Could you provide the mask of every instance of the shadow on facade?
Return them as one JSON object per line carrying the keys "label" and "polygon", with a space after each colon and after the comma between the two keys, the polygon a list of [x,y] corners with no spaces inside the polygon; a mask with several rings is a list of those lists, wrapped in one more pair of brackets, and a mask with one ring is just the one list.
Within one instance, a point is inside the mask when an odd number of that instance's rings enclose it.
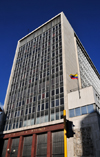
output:
{"label": "shadow on facade", "polygon": [[76,129],[74,130],[75,134],[73,139],[74,141],[74,156],[81,157],[100,157],[100,147],[99,149],[100,145],[100,117],[97,112],[93,112],[95,113],[92,113],[85,117],[80,123],[80,129]]}

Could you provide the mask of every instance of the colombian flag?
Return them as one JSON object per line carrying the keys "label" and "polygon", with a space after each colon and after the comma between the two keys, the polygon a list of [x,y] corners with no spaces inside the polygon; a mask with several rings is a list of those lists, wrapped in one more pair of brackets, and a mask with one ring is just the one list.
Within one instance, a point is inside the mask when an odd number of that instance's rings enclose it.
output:
{"label": "colombian flag", "polygon": [[74,74],[70,74],[70,78],[73,79],[78,79],[78,74],[72,75]]}

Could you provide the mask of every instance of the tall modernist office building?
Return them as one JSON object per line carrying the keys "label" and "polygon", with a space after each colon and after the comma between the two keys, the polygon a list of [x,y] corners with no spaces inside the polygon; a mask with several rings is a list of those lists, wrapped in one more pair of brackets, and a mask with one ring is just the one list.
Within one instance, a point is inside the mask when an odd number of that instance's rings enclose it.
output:
{"label": "tall modernist office building", "polygon": [[[81,43],[73,29],[66,18],[63,12],[62,12],[56,16],[39,27],[18,41],[8,86],[5,101],[4,107],[4,111],[6,115],[5,127],[3,133],[4,137],[3,138],[4,140],[2,152],[2,157],[14,156],[19,157],[63,157],[64,153],[63,146],[64,148],[63,137],[63,127],[64,129],[63,120],[61,118],[63,114],[63,110],[65,109],[67,114],[66,117],[74,122],[75,126],[75,136],[67,140],[68,146],[68,157],[78,156],[100,156],[100,149],[98,146],[100,142],[99,140],[100,136],[99,129],[99,117],[100,97],[99,99],[100,91],[100,76],[90,58]],[[72,80],[69,75],[78,73],[78,80]],[[78,84],[80,89],[80,98],[79,95]]]}

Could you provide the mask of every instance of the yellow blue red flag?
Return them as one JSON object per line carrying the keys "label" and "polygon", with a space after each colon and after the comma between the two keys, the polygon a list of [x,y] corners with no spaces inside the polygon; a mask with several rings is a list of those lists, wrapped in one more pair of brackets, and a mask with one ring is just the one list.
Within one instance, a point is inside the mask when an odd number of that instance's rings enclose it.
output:
{"label": "yellow blue red flag", "polygon": [[70,74],[70,78],[73,79],[78,79],[78,74],[72,75],[74,74]]}

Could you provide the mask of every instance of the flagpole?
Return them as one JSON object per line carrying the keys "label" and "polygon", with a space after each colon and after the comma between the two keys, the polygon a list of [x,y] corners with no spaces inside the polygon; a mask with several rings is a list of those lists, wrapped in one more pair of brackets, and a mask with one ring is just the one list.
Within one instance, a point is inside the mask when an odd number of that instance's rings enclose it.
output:
{"label": "flagpole", "polygon": [[77,77],[77,83],[78,87],[79,99],[81,98],[80,93],[79,82]]}

